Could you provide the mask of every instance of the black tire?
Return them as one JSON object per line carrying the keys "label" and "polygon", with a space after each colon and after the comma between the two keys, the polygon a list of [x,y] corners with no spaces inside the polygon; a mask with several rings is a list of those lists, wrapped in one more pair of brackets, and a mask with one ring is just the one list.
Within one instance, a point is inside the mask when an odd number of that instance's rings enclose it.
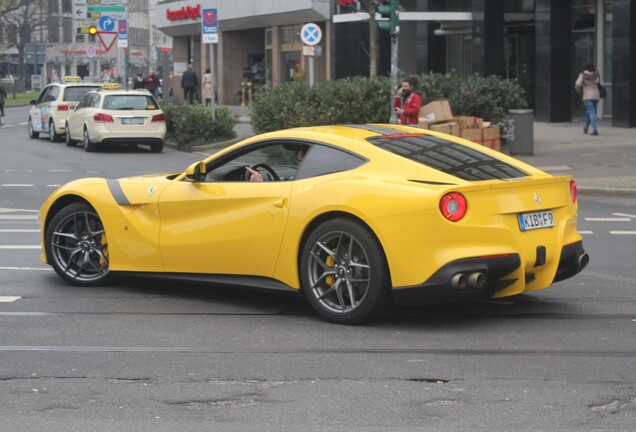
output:
{"label": "black tire", "polygon": [[61,141],[62,136],[61,135],[56,133],[55,130],[55,124],[53,120],[52,119],[49,123],[49,140],[52,142],[56,142]]}
{"label": "black tire", "polygon": [[158,153],[162,152],[164,144],[163,141],[159,143],[155,143],[151,144],[150,148],[152,152],[157,153]]}
{"label": "black tire", "polygon": [[101,285],[112,279],[112,274],[109,270],[108,244],[106,238],[106,234],[101,220],[95,210],[89,204],[77,202],[69,205],[58,212],[52,219],[46,228],[45,239],[45,248],[48,261],[58,275],[63,279],[72,284],[80,286],[94,286]]}
{"label": "black tire", "polygon": [[37,139],[39,137],[39,133],[34,131],[33,124],[32,125],[32,120],[29,116],[28,123],[28,132],[29,138],[33,139]]}
{"label": "black tire", "polygon": [[320,224],[308,237],[301,253],[300,267],[299,271],[302,289],[309,302],[318,314],[328,321],[341,324],[358,324],[379,318],[387,312],[391,304],[390,293],[390,278],[387,264],[381,245],[373,233],[365,226],[358,222],[342,218],[337,218]]}
{"label": "black tire", "polygon": [[65,126],[65,142],[67,146],[71,147],[75,147],[76,145],[76,141],[71,138],[69,128],[67,123]]}
{"label": "black tire", "polygon": [[86,127],[84,127],[83,135],[83,139],[84,149],[87,152],[95,152],[97,149],[97,143],[92,142],[89,135],[88,131]]}

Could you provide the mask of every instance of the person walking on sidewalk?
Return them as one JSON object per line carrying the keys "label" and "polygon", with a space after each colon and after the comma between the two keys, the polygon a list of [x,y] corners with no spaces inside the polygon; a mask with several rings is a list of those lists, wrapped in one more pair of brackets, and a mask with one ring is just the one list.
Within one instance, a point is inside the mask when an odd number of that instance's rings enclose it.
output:
{"label": "person walking on sidewalk", "polygon": [[4,125],[4,118],[5,114],[4,109],[5,99],[7,95],[6,91],[2,85],[1,83],[0,86],[0,125]]}
{"label": "person walking on sidewalk", "polygon": [[193,104],[195,99],[198,86],[198,78],[196,74],[193,69],[193,64],[191,63],[187,65],[187,70],[183,73],[181,82],[181,86],[184,92],[184,100],[187,100],[191,104]]}
{"label": "person walking on sidewalk", "polygon": [[575,83],[575,88],[578,93],[582,95],[582,99],[586,110],[586,121],[583,130],[586,135],[591,124],[593,130],[592,135],[597,136],[599,135],[597,125],[597,106],[600,96],[598,85],[603,84],[600,77],[593,64],[588,62],[584,65],[583,70],[579,75]]}
{"label": "person walking on sidewalk", "polygon": [[419,119],[418,117],[422,102],[420,95],[414,92],[418,82],[418,77],[414,75],[411,75],[405,78],[394,99],[394,108],[396,113],[400,118],[400,124],[418,127]]}

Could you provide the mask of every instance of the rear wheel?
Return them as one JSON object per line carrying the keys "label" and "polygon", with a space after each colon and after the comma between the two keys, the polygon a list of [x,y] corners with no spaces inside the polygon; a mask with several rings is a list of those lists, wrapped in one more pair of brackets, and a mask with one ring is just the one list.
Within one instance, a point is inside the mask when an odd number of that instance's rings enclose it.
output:
{"label": "rear wheel", "polygon": [[39,137],[39,133],[37,132],[35,132],[31,118],[29,118],[28,123],[28,132],[29,138],[33,139],[37,139]]}
{"label": "rear wheel", "polygon": [[83,136],[83,140],[84,148],[86,152],[93,152],[97,150],[97,144],[91,141],[90,138],[89,133],[86,127],[84,127]]}
{"label": "rear wheel", "polygon": [[377,318],[386,313],[390,304],[390,278],[387,264],[380,243],[372,232],[365,226],[353,220],[338,218],[326,222],[318,226],[309,236],[302,251],[300,269],[301,286],[304,293],[316,312],[328,321],[344,324],[357,324]]}
{"label": "rear wheel", "polygon": [[56,131],[55,124],[53,120],[52,119],[49,123],[49,140],[52,142],[57,142],[61,140],[61,135],[57,134]]}
{"label": "rear wheel", "polygon": [[76,141],[71,138],[70,131],[68,123],[65,126],[65,141],[66,145],[70,147],[74,147],[76,145]]}
{"label": "rear wheel", "polygon": [[85,203],[73,203],[64,208],[55,215],[47,227],[45,235],[45,247],[48,261],[59,276],[73,284],[83,286],[90,286],[102,284],[112,278],[109,268],[108,244],[104,227],[99,216],[91,206]]}
{"label": "rear wheel", "polygon": [[158,153],[162,151],[164,145],[163,142],[159,142],[161,143],[155,143],[151,144],[150,148],[152,152],[154,152]]}

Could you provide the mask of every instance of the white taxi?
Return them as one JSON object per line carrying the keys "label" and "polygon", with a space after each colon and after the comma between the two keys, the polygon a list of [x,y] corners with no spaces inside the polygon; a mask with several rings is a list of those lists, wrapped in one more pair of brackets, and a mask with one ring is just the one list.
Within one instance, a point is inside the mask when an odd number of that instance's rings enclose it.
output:
{"label": "white taxi", "polygon": [[67,117],[72,108],[76,106],[81,98],[89,91],[101,88],[101,84],[97,83],[81,83],[81,77],[72,77],[65,77],[64,81],[57,83],[52,83],[45,87],[40,94],[37,100],[31,100],[32,109],[29,111],[28,124],[28,133],[30,138],[38,138],[40,133],[47,133],[51,142],[60,141],[65,131],[65,125]]}
{"label": "white taxi", "polygon": [[90,152],[97,150],[99,146],[103,147],[112,144],[149,145],[152,152],[162,152],[166,130],[166,118],[158,103],[150,92],[146,90],[116,90],[100,89],[86,94],[66,120],[66,142],[67,146],[73,146],[79,141],[83,142],[85,151]]}

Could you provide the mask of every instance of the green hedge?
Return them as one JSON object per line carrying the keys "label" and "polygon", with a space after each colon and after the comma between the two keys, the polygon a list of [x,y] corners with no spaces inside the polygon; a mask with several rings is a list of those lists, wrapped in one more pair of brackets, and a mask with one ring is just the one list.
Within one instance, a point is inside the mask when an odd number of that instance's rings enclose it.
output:
{"label": "green hedge", "polygon": [[236,134],[233,129],[238,121],[235,115],[226,107],[217,107],[215,122],[211,119],[210,107],[198,104],[161,102],[161,106],[166,116],[167,138],[175,141],[181,150],[186,150],[198,145],[209,144],[218,141],[223,141],[235,138]]}
{"label": "green hedge", "polygon": [[301,126],[336,124],[358,124],[379,122],[384,123],[389,120],[391,92],[388,78],[382,77],[372,80],[360,77],[354,77],[339,80],[322,82],[310,87],[303,83],[291,83],[281,87],[264,89],[258,92],[251,110],[252,126],[255,132],[259,133]]}
{"label": "green hedge", "polygon": [[[393,93],[390,89],[390,81],[388,77],[379,77],[374,80],[362,77],[355,77],[333,81],[321,82],[312,87],[302,83],[293,83],[280,87],[262,90],[257,93],[251,114],[254,131],[259,133],[299,126],[337,124],[388,123],[390,116],[390,110]],[[506,118],[509,109],[527,107],[523,90],[516,81],[493,76],[483,77],[476,75],[462,77],[453,73],[443,74],[431,74],[419,75],[420,81],[418,91],[423,96],[423,104],[440,99],[448,99],[454,115],[468,115],[477,116],[502,126],[502,136],[505,137],[508,126]]]}

